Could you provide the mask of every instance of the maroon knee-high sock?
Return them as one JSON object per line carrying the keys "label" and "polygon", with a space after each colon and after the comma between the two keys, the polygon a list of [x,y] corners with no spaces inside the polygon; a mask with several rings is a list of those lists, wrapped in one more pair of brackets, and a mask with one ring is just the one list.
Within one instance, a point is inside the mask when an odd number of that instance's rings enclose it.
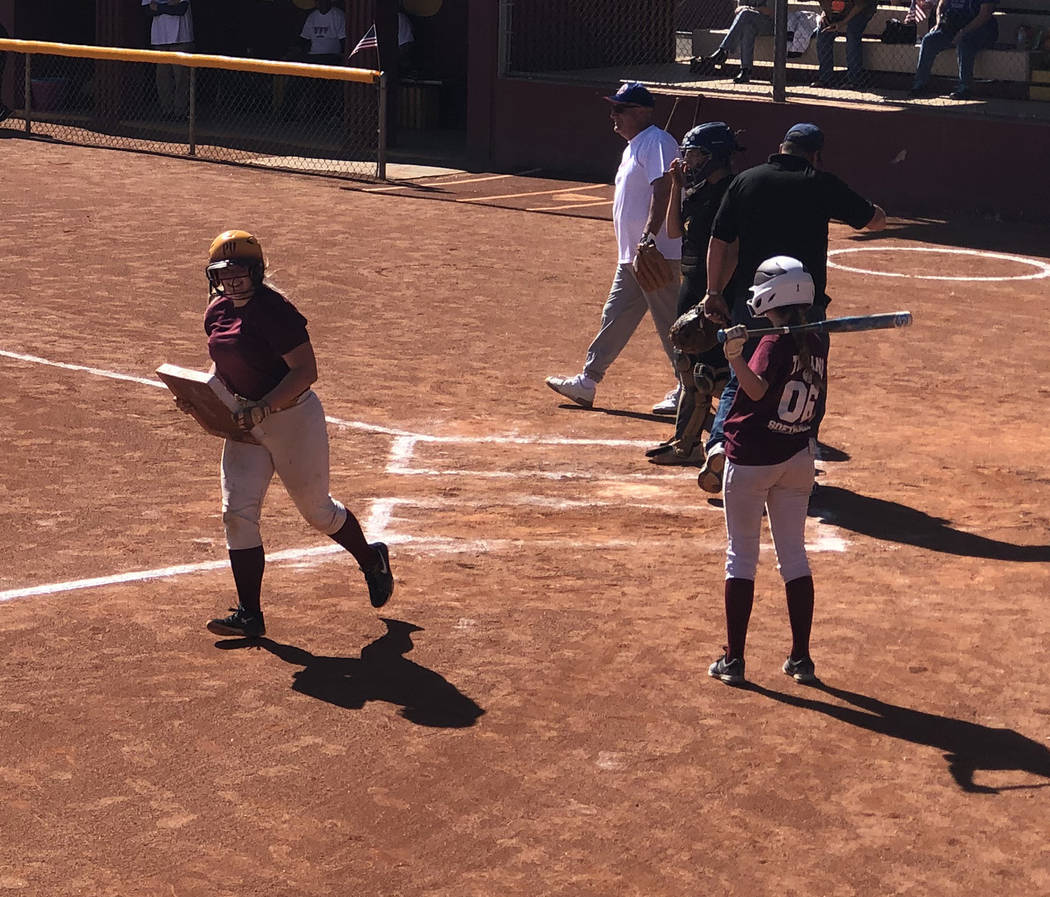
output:
{"label": "maroon knee-high sock", "polygon": [[369,546],[357,519],[348,509],[346,520],[341,528],[335,533],[330,535],[331,539],[335,541],[353,555],[362,570],[370,570],[375,567],[378,559],[376,551]]}
{"label": "maroon knee-high sock", "polygon": [[254,548],[229,550],[230,563],[240,606],[250,613],[260,613],[261,584],[265,566],[265,555],[263,546]]}
{"label": "maroon knee-high sock", "polygon": [[754,580],[731,578],[725,581],[725,607],[727,627],[727,646],[726,655],[729,660],[743,658],[748,626],[753,604],[754,592]]}
{"label": "maroon knee-high sock", "polygon": [[812,576],[803,576],[787,582],[785,588],[792,638],[791,660],[799,660],[809,656],[809,645],[814,607],[814,586]]}

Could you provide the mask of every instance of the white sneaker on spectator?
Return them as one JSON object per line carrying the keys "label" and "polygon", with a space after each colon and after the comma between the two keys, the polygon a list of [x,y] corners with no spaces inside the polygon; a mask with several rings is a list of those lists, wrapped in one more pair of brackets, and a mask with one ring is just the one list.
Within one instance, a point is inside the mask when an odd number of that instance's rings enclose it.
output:
{"label": "white sneaker on spectator", "polygon": [[546,384],[554,391],[583,407],[592,408],[596,390],[596,383],[584,374],[580,374],[570,377],[558,377],[550,376],[545,379]]}
{"label": "white sneaker on spectator", "polygon": [[676,415],[679,401],[681,387],[679,385],[667,393],[663,400],[659,402],[652,407],[652,413],[656,415],[672,416]]}

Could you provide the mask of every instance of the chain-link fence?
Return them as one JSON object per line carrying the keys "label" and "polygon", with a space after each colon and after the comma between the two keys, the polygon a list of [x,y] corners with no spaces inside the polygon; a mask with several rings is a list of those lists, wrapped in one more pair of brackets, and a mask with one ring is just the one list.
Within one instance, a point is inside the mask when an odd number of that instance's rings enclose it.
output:
{"label": "chain-link fence", "polygon": [[53,45],[21,41],[0,41],[0,49],[9,49],[8,65],[16,71],[16,105],[2,126],[77,144],[132,149],[353,178],[378,179],[385,178],[385,83],[379,72],[322,66],[134,50]]}
{"label": "chain-link fence", "polygon": [[936,21],[936,0],[749,0],[738,5],[732,0],[655,0],[642,4],[616,0],[583,0],[574,4],[552,0],[501,0],[503,75],[602,84],[629,79],[686,90],[846,102],[941,105],[978,109],[994,101],[996,114],[1050,118],[1050,107],[1031,101],[1050,99],[1050,2],[1046,0],[1005,0],[986,23],[969,19]]}

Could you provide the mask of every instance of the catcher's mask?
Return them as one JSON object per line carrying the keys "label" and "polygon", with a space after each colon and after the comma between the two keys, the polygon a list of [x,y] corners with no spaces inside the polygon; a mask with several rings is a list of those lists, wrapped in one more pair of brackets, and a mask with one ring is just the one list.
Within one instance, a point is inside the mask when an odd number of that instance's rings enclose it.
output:
{"label": "catcher's mask", "polygon": [[775,256],[763,262],[757,270],[747,305],[753,316],[761,316],[771,309],[792,306],[810,307],[814,302],[815,290],[812,277],[799,260],[786,256]]}
{"label": "catcher's mask", "polygon": [[697,150],[706,156],[706,160],[691,173],[698,182],[712,172],[721,168],[729,168],[732,154],[743,149],[736,142],[736,136],[725,122],[708,122],[692,128],[684,137],[679,150],[684,160],[689,150]]}
{"label": "catcher's mask", "polygon": [[221,274],[228,279],[236,277],[235,267],[243,268],[251,278],[252,286],[257,286],[262,282],[265,266],[263,251],[257,239],[250,233],[240,230],[227,230],[220,234],[212,241],[209,251],[209,263],[206,268],[206,273],[211,289],[221,292],[220,286]]}

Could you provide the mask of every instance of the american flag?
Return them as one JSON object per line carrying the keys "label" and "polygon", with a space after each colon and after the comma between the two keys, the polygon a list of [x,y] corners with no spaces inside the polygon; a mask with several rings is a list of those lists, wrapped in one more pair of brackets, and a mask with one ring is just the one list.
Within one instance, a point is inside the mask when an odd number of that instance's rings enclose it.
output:
{"label": "american flag", "polygon": [[369,48],[378,48],[378,43],[375,25],[373,24],[359,41],[353,50],[349,55],[351,57],[361,50]]}
{"label": "american flag", "polygon": [[905,24],[916,24],[927,20],[927,4],[926,0],[911,0],[910,7],[904,19]]}

